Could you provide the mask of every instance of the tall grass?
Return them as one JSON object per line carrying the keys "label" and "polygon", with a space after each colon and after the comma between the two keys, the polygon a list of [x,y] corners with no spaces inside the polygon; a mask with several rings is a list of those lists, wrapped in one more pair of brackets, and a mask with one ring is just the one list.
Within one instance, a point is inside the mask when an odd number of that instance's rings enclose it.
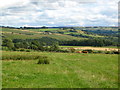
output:
{"label": "tall grass", "polygon": [[27,54],[29,55],[19,54],[21,55],[6,55],[8,56],[4,55],[2,56],[2,60],[34,60],[42,58],[47,58],[47,56],[39,55],[31,55]]}

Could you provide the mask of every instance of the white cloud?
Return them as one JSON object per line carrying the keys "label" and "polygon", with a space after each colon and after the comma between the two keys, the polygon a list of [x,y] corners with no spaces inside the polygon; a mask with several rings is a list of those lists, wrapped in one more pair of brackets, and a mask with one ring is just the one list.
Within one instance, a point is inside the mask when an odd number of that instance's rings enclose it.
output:
{"label": "white cloud", "polygon": [[0,0],[1,4],[0,2],[0,8],[4,8],[9,7],[13,5],[21,4],[24,5],[22,4],[26,4],[30,1],[28,0]]}
{"label": "white cloud", "polygon": [[[44,25],[57,26],[70,25],[81,26],[86,25],[84,26],[95,25],[100,25],[98,26],[107,25],[117,25],[117,21],[118,17],[117,18],[118,12],[118,3],[117,5],[118,0],[97,0],[97,2],[95,3],[80,3],[80,1],[78,0],[57,0],[59,1],[53,0],[45,0],[47,1],[42,0],[9,0],[8,3],[5,3],[6,0],[0,0],[1,1],[3,1],[3,5],[0,5],[1,10],[2,14],[0,17],[1,23],[1,25],[19,25],[17,26],[26,25],[33,26]],[[11,3],[9,2],[11,1]]]}

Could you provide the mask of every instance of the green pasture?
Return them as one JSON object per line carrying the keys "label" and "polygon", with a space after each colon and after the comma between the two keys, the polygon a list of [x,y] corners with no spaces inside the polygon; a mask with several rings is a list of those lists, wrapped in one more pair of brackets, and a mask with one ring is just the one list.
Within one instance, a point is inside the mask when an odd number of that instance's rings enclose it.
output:
{"label": "green pasture", "polygon": [[38,39],[44,37],[49,37],[59,40],[77,40],[86,39],[84,38],[80,38],[72,36],[60,34],[59,35],[55,34],[48,35],[47,33],[47,35],[41,34],[28,35],[22,34],[16,34],[4,33],[5,36],[10,38],[11,39]]}
{"label": "green pasture", "polygon": [[59,28],[50,28],[46,29],[27,29],[30,31],[42,32],[43,31],[52,31],[59,30]]}
{"label": "green pasture", "polygon": [[89,54],[69,53],[65,53],[45,52],[23,52],[3,51],[3,53],[2,54],[7,57],[14,55],[14,56],[23,55],[29,56],[36,55],[41,56],[46,56],[50,58],[51,58],[50,63],[51,64],[37,64],[38,60],[3,60],[2,63],[2,84],[3,88],[118,88],[118,55],[112,54]]}
{"label": "green pasture", "polygon": [[9,33],[9,32],[13,34],[11,35],[16,34],[29,34],[27,35],[31,34],[29,35],[35,34],[35,32],[31,32],[25,31],[21,29],[13,29],[5,28],[0,29],[3,31],[1,32]]}

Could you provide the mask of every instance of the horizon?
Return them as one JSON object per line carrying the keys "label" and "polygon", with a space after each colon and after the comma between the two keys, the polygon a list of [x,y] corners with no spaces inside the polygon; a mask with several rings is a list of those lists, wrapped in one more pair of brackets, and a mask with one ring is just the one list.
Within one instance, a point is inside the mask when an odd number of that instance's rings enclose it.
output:
{"label": "horizon", "polygon": [[[61,28],[64,27],[74,27],[72,28],[77,27],[119,27],[117,26],[47,26],[43,25],[46,27],[50,28],[55,27]],[[11,28],[9,27],[14,28],[22,28],[27,27],[36,28],[40,28],[44,26],[23,26],[18,27],[12,26],[0,26],[1,27]]]}

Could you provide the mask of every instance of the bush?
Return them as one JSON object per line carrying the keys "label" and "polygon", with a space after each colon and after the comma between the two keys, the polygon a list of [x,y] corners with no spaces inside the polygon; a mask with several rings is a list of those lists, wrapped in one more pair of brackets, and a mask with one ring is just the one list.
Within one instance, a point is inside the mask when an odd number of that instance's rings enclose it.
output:
{"label": "bush", "polygon": [[112,54],[112,52],[110,51],[106,51],[105,54]]}
{"label": "bush", "polygon": [[90,49],[87,49],[82,51],[87,51],[88,53],[92,53],[94,51]]}
{"label": "bush", "polygon": [[26,50],[26,52],[30,52],[30,50]]}
{"label": "bush", "polygon": [[11,50],[7,47],[2,47],[2,50],[8,51]]}
{"label": "bush", "polygon": [[44,60],[43,59],[39,59],[38,63],[36,64],[44,64]]}
{"label": "bush", "polygon": [[113,51],[114,54],[120,54],[120,51]]}
{"label": "bush", "polygon": [[12,49],[13,51],[17,51],[17,50],[14,46]]}
{"label": "bush", "polygon": [[40,57],[37,64],[50,64],[49,58],[47,57],[42,57],[41,59]]}
{"label": "bush", "polygon": [[74,53],[76,50],[74,48],[70,48],[70,52]]}
{"label": "bush", "polygon": [[45,56],[35,55],[27,55],[21,54],[23,55],[9,55],[5,56],[7,55],[2,55],[2,60],[36,60],[41,58],[45,58]]}
{"label": "bush", "polygon": [[44,64],[49,64],[50,63],[48,59],[46,59],[45,61],[44,59]]}
{"label": "bush", "polygon": [[103,53],[104,55],[105,51],[95,51],[92,53]]}
{"label": "bush", "polygon": [[18,50],[21,51],[25,51],[25,49],[21,48],[23,49]]}
{"label": "bush", "polygon": [[106,51],[105,54],[120,54],[120,52],[118,51]]}
{"label": "bush", "polygon": [[106,53],[103,51],[98,51],[98,53]]}

